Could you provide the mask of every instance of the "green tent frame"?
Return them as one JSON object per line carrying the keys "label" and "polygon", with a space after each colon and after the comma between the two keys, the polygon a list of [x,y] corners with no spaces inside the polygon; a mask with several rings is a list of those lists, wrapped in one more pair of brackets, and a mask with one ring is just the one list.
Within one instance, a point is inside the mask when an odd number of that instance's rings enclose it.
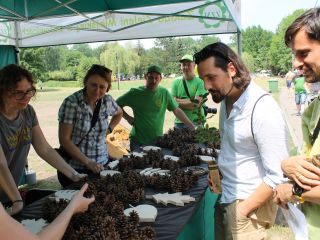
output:
{"label": "green tent frame", "polygon": [[[156,0],[152,1],[140,0],[45,0],[0,0],[0,45],[9,45],[17,47],[34,47],[78,43],[104,41],[125,40],[147,38],[177,36],[206,35],[213,34],[236,33],[238,38],[238,52],[241,53],[240,0],[199,0],[195,1],[185,0]],[[123,23],[123,19],[135,20]],[[206,14],[206,9],[212,9]],[[217,10],[217,6],[223,7]],[[110,26],[110,21],[114,21]]]}

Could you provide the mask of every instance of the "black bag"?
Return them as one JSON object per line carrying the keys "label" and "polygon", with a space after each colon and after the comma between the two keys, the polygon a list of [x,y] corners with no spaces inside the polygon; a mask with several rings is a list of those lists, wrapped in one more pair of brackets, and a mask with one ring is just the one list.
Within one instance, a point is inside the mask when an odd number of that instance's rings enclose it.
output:
{"label": "black bag", "polygon": [[71,157],[65,149],[61,146],[59,148],[55,148],[55,149],[62,158],[68,163],[71,158]]}

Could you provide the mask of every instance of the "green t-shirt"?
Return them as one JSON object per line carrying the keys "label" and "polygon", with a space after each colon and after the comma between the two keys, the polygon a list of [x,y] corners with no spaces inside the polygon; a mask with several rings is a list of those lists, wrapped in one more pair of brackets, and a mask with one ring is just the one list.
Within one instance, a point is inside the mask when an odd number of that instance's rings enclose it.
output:
{"label": "green t-shirt", "polygon": [[148,90],[143,86],[140,87],[131,89],[126,93],[118,98],[116,101],[120,107],[128,106],[132,108],[134,116],[134,124],[130,134],[130,138],[133,138],[141,144],[145,144],[150,142],[154,140],[158,137],[163,135],[163,127],[166,110],[173,111],[179,106],[167,89],[159,86],[154,92]]}
{"label": "green t-shirt", "polygon": [[306,90],[304,86],[305,80],[305,78],[303,77],[299,77],[294,80],[295,89],[295,93],[301,93],[306,92]]}
{"label": "green t-shirt", "polygon": [[[191,98],[194,98],[205,94],[207,91],[205,90],[203,81],[198,77],[195,77],[191,80],[186,80],[186,84]],[[189,99],[188,95],[187,94],[183,85],[183,77],[178,77],[173,81],[172,86],[171,93],[173,97],[184,99]],[[197,113],[197,109],[190,110],[184,109],[182,109],[189,119],[193,122],[195,122],[199,121],[198,118]],[[201,108],[201,113],[203,119],[204,117],[204,112],[202,106]],[[175,123],[181,123],[180,119],[175,118]]]}

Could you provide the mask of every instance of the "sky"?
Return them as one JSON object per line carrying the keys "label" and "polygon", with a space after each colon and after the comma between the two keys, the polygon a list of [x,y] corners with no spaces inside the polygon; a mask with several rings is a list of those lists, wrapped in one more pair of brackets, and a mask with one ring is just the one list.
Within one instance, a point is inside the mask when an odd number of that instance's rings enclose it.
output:
{"label": "sky", "polygon": [[[298,9],[307,9],[311,8],[315,6],[320,6],[320,0],[241,0],[241,28],[245,29],[250,26],[254,26],[260,25],[264,29],[274,32],[276,31],[278,25],[283,18],[291,14]],[[150,48],[154,46],[154,39],[146,39],[141,41],[145,48]],[[231,35],[217,35],[223,42],[228,43]],[[103,43],[90,43],[91,47],[97,47]],[[124,44],[129,41],[120,41],[120,44]],[[137,40],[130,41],[135,44]]]}

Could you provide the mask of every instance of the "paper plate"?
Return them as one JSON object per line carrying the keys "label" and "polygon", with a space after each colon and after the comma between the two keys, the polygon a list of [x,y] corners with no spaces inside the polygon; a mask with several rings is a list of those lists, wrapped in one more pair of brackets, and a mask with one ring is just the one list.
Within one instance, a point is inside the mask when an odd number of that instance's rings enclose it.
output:
{"label": "paper plate", "polygon": [[37,220],[33,219],[29,219],[21,221],[21,224],[30,231],[34,234],[36,234],[40,232],[44,227],[48,225],[48,223],[43,219],[41,218]]}
{"label": "paper plate", "polygon": [[174,161],[178,161],[179,159],[179,157],[170,155],[166,155],[165,154],[164,159],[168,159]]}
{"label": "paper plate", "polygon": [[201,161],[206,162],[215,161],[215,158],[211,156],[201,155],[195,155],[200,158]]}
{"label": "paper plate", "polygon": [[70,201],[74,195],[78,193],[80,191],[78,190],[60,190],[56,192],[55,191],[54,196],[55,200],[58,201],[61,199],[64,200],[66,200]]}
{"label": "paper plate", "polygon": [[139,216],[139,221],[142,222],[154,222],[157,216],[157,210],[154,206],[146,204],[142,204],[135,207],[129,208],[124,210],[124,214],[127,216],[131,215],[130,214],[130,212],[135,211]]}
{"label": "paper plate", "polygon": [[104,170],[100,172],[100,176],[103,177],[107,176],[108,175],[113,176],[115,174],[121,174],[121,172],[113,170]]}
{"label": "paper plate", "polygon": [[151,150],[156,151],[162,150],[160,149],[162,148],[155,146],[146,146],[142,148],[144,152],[147,152]]}
{"label": "paper plate", "polygon": [[135,157],[139,157],[144,158],[142,157],[146,155],[146,153],[140,152],[132,152],[131,155]]}

